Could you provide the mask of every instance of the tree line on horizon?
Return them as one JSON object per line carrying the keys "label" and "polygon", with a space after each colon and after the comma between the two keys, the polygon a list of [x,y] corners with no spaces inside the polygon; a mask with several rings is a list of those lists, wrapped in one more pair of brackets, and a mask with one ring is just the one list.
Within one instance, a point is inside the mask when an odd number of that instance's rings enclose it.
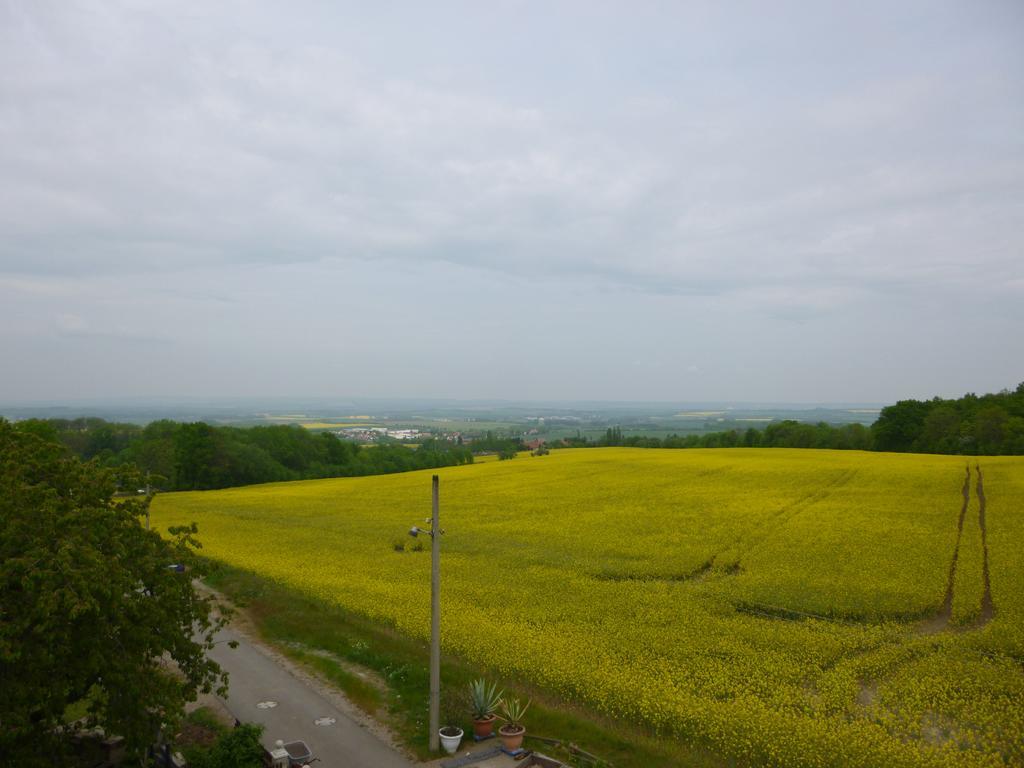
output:
{"label": "tree line on horizon", "polygon": [[969,393],[957,399],[903,400],[882,409],[877,420],[869,427],[858,423],[834,425],[823,422],[813,424],[789,420],[771,423],[762,428],[735,429],[702,434],[670,435],[663,438],[637,435],[624,435],[620,427],[610,427],[599,439],[567,438],[561,442],[565,447],[590,447],[619,446],[657,448],[703,448],[748,447],[808,448],[975,455],[1024,455],[1024,382],[1012,391],[1005,389],[997,393],[980,395]]}
{"label": "tree line on horizon", "polygon": [[295,425],[252,426],[247,428],[210,425],[204,422],[182,423],[162,419],[143,426],[135,424],[110,422],[100,418],[32,419],[18,422],[19,429],[62,444],[68,454],[112,468],[133,466],[149,474],[151,486],[164,490],[206,490],[268,482],[383,474],[472,463],[474,457],[468,448],[442,440],[430,439],[413,448],[398,444],[359,445],[328,432],[314,433]]}
{"label": "tree line on horizon", "polygon": [[[165,490],[203,490],[277,481],[383,474],[472,463],[474,452],[493,452],[506,459],[525,447],[520,437],[488,432],[468,446],[433,437],[415,448],[394,444],[361,446],[328,432],[314,433],[295,425],[236,427],[159,420],[144,426],[95,418],[31,419],[19,422],[18,428],[61,443],[68,454],[112,468],[133,466],[150,476],[153,487]],[[572,437],[550,443],[548,447],[739,448],[743,447],[810,448],[975,455],[1024,455],[1024,386],[1023,382],[1014,390],[982,395],[969,393],[957,399],[903,400],[884,408],[871,427],[858,423],[837,425],[786,420],[749,428],[706,433],[658,437],[624,434],[620,427],[609,427],[600,438]]]}

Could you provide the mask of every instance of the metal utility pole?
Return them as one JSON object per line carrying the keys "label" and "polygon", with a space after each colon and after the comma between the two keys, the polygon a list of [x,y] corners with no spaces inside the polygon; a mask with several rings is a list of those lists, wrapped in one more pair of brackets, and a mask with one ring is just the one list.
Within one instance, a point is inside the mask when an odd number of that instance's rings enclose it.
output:
{"label": "metal utility pole", "polygon": [[430,734],[429,747],[431,751],[439,750],[440,666],[440,547],[441,531],[439,523],[439,479],[437,474],[432,477],[432,560],[431,589],[431,637],[429,722]]}

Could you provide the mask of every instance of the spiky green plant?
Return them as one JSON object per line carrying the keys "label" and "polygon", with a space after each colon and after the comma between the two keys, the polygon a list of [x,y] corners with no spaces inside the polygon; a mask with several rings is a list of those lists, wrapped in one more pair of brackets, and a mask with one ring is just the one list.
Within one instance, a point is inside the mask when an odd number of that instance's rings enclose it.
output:
{"label": "spiky green plant", "polygon": [[518,698],[506,699],[503,698],[500,702],[501,713],[497,716],[505,721],[506,725],[516,730],[525,729],[523,721],[525,714],[532,702],[529,699],[524,706]]}
{"label": "spiky green plant", "polygon": [[479,720],[488,718],[495,713],[502,701],[504,691],[498,689],[495,683],[489,683],[481,677],[470,684],[470,694],[471,712],[474,719]]}

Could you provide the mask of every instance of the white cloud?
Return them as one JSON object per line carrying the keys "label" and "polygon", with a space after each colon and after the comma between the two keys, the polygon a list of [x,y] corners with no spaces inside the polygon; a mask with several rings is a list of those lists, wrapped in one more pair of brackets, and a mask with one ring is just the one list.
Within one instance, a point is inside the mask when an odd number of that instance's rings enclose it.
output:
{"label": "white cloud", "polygon": [[61,313],[56,316],[55,323],[58,330],[64,333],[75,334],[79,334],[88,332],[88,328],[86,323],[82,318],[77,315],[68,313]]}
{"label": "white cloud", "polygon": [[[970,327],[969,306],[1005,306],[1002,327],[1019,320],[1024,176],[1024,106],[1017,97],[1024,74],[1024,55],[1007,20],[951,7],[924,13],[880,5],[816,11],[797,5],[741,14],[718,6],[625,11],[571,3],[542,13],[514,4],[474,10],[441,4],[406,9],[400,17],[362,7],[148,2],[41,2],[0,7],[0,297],[5,339],[43,327],[98,340],[165,339],[185,349],[217,343],[248,349],[253,337],[287,344],[274,322],[324,348],[335,343],[328,316],[304,331],[297,319],[313,311],[298,286],[331,280],[332,312],[356,303],[366,315],[368,344],[414,358],[419,335],[465,333],[434,297],[477,311],[543,318],[517,332],[476,339],[514,354],[540,349],[568,394],[587,377],[568,367],[566,347],[645,360],[632,347],[688,323],[721,342],[705,368],[727,377],[726,350],[754,339],[776,350],[815,343],[819,329],[830,328],[838,355],[858,322],[864,333],[903,339],[879,318],[919,333],[937,302]],[[876,24],[880,12],[915,22],[916,38],[908,42]],[[376,293],[379,303],[351,298],[349,279]],[[227,365],[209,384],[229,387],[234,375]],[[684,348],[665,376],[687,371]],[[572,328],[552,348],[550,327]],[[384,322],[388,310],[416,321]],[[471,290],[501,298],[478,303]],[[615,394],[639,383],[609,383]],[[707,375],[709,388],[728,381]]]}

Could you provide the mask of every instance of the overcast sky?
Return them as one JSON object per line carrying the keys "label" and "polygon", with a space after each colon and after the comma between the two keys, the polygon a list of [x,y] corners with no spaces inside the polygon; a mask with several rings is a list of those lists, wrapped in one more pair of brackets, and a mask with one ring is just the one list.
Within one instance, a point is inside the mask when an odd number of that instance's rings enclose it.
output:
{"label": "overcast sky", "polygon": [[1024,381],[1024,4],[1016,0],[894,2],[522,2],[406,3],[0,0],[0,401],[127,396],[386,396],[528,399],[874,401],[998,390]]}

